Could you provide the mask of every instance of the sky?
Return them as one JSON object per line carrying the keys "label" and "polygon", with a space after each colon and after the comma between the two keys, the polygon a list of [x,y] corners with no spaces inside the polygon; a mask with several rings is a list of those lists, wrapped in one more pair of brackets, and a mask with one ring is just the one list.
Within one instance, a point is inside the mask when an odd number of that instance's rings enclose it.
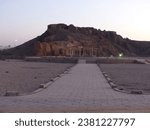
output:
{"label": "sky", "polygon": [[92,27],[103,30],[110,31],[116,31],[117,33],[125,38],[128,38],[134,40],[150,41],[150,0],[0,0],[0,45],[8,45],[15,46],[21,44],[38,36],[45,32],[48,26],[46,25],[59,23],[72,24],[76,26],[85,27]]}

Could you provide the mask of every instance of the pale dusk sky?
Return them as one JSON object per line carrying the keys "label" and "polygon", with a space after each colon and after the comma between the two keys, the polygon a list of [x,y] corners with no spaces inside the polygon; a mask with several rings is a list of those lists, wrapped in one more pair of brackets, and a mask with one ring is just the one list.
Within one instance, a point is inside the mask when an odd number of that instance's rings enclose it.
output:
{"label": "pale dusk sky", "polygon": [[117,33],[125,38],[127,37],[133,40],[143,40],[150,41],[150,0],[0,0],[0,45],[12,45],[12,46],[21,44],[36,37],[36,36],[40,35],[46,31],[47,25],[52,24],[59,23],[72,24],[76,26],[93,27],[98,29],[105,30],[116,31]]}

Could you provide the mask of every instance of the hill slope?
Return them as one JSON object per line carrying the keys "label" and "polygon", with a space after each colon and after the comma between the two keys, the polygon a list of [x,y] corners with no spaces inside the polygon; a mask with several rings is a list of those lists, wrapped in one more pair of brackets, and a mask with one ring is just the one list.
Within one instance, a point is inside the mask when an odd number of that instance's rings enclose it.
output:
{"label": "hill slope", "polygon": [[116,34],[116,32],[110,31],[104,31],[98,30],[94,28],[88,27],[75,27],[74,25],[56,24],[51,24],[50,26],[49,24],[47,29],[42,35],[35,38],[23,44],[11,49],[7,50],[2,53],[2,55],[17,56],[32,56],[39,55],[37,56],[48,55],[52,55],[79,56],[109,56],[113,55],[114,56],[118,56],[119,53],[123,53],[126,56],[150,56],[150,42],[142,41],[136,41],[122,38],[121,36]]}

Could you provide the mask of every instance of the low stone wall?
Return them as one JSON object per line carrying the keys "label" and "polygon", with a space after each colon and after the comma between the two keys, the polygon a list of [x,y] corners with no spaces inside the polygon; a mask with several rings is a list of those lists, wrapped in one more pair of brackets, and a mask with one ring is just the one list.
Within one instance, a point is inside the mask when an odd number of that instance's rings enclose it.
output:
{"label": "low stone wall", "polygon": [[133,58],[117,58],[101,57],[68,57],[52,56],[45,56],[41,57],[25,57],[25,61],[43,62],[59,63],[78,63],[78,59],[79,60],[83,59],[86,60],[86,63],[90,63],[93,64],[91,63],[104,64],[140,64],[144,63],[137,60],[139,59]]}
{"label": "low stone wall", "polygon": [[65,57],[25,57],[25,61],[29,61],[40,62],[44,62],[57,63],[77,63],[78,59],[77,58]]}
{"label": "low stone wall", "polygon": [[98,58],[96,61],[96,63],[111,64],[132,64],[137,63],[136,59],[132,59],[122,58]]}

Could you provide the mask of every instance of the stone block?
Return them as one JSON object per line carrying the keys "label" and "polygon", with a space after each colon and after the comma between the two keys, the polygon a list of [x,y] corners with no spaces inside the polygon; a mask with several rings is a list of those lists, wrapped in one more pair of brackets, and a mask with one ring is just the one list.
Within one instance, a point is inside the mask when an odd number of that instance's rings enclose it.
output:
{"label": "stone block", "polygon": [[39,88],[46,88],[45,84],[40,84]]}
{"label": "stone block", "polygon": [[109,83],[112,88],[116,88],[118,86],[112,82],[111,82]]}
{"label": "stone block", "polygon": [[132,89],[131,94],[142,94],[144,93],[140,90],[133,90]]}
{"label": "stone block", "polygon": [[19,92],[15,91],[7,91],[5,94],[5,96],[18,96],[19,94]]}

